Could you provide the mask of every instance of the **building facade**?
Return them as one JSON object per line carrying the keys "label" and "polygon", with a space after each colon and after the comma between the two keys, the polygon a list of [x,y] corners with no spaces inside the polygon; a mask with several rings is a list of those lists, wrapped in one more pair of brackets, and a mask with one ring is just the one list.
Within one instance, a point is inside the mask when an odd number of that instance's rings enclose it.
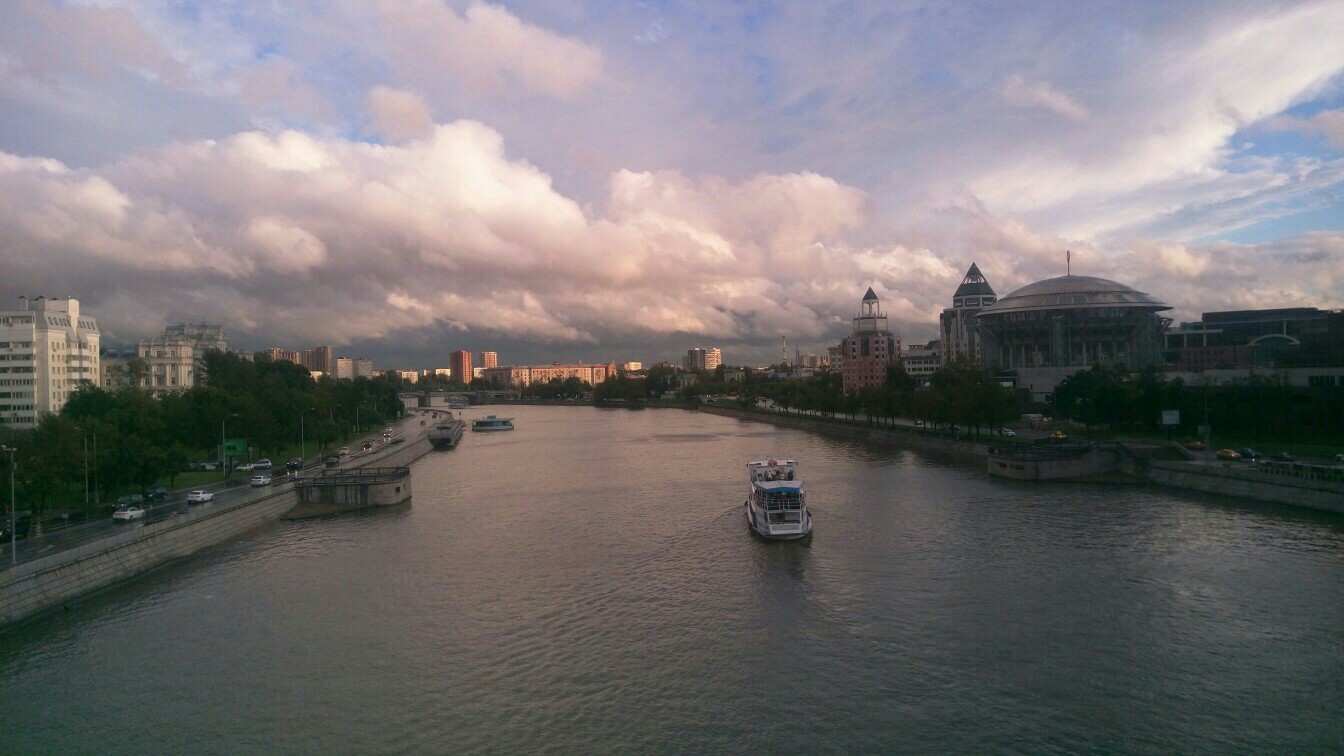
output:
{"label": "building facade", "polygon": [[458,350],[451,353],[450,358],[450,367],[453,377],[465,384],[469,384],[473,379],[474,374],[471,353],[463,350]]}
{"label": "building facade", "polygon": [[688,370],[695,371],[713,371],[723,362],[720,348],[709,348],[697,347],[689,350],[683,361],[683,367]]}
{"label": "building facade", "polygon": [[1095,277],[1066,275],[1032,283],[1015,291],[982,310],[977,317],[983,364],[993,371],[1016,373],[1018,389],[1029,389],[1034,401],[1048,402],[1055,386],[1069,375],[1097,364],[1120,365],[1131,370],[1161,364],[1163,335],[1171,320],[1157,314],[1172,308],[1147,294],[1119,283]]}
{"label": "building facade", "polygon": [[905,371],[921,383],[927,383],[931,377],[942,365],[943,350],[941,344],[936,340],[924,345],[910,344],[902,356],[902,361]]}
{"label": "building facade", "polygon": [[484,369],[481,377],[488,382],[501,387],[523,387],[536,383],[546,383],[555,378],[562,380],[575,378],[594,386],[610,378],[615,378],[618,366],[614,363],[588,365],[582,364],[556,364],[547,365],[525,366],[508,366]]}
{"label": "building facade", "polygon": [[885,381],[887,366],[899,363],[901,355],[900,341],[888,328],[887,318],[881,309],[879,300],[870,286],[861,302],[859,314],[853,318],[853,332],[840,345],[843,362],[841,370],[843,390],[848,393],[867,386],[879,385]]}
{"label": "building facade", "polygon": [[94,316],[81,313],[78,300],[41,297],[32,300],[20,296],[20,309],[0,311],[0,424],[16,427],[33,427],[45,415],[58,413],[68,400],[71,393],[85,382],[96,384],[100,381],[100,333]]}
{"label": "building facade", "polygon": [[354,359],[350,358],[338,357],[333,360],[333,370],[331,374],[332,378],[337,380],[344,379],[353,379],[355,375]]}
{"label": "building facade", "polygon": [[491,351],[482,351],[480,354],[480,367],[485,368],[493,368],[498,366],[498,356],[497,352]]}
{"label": "building facade", "polygon": [[1344,366],[1344,312],[1303,307],[1204,313],[1200,321],[1185,323],[1164,333],[1165,358],[1168,365],[1176,370],[1191,371],[1256,367],[1285,367],[1304,366],[1321,367]]}
{"label": "building facade", "polygon": [[952,306],[942,311],[940,318],[941,361],[946,364],[956,357],[967,357],[977,361],[982,360],[981,347],[976,328],[976,319],[979,312],[997,301],[995,292],[980,271],[974,261],[953,296]]}

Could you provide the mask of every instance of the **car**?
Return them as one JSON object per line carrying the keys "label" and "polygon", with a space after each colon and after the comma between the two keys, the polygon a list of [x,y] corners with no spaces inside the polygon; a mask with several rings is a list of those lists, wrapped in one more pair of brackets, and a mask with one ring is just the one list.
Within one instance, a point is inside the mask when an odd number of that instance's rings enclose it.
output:
{"label": "car", "polygon": [[23,539],[27,538],[31,530],[31,519],[26,516],[19,516],[14,523],[15,527],[12,533],[10,529],[10,521],[7,517],[0,520],[0,542],[8,542],[14,539]]}
{"label": "car", "polygon": [[127,521],[144,518],[145,510],[137,506],[125,506],[117,509],[112,516],[115,521]]}
{"label": "car", "polygon": [[256,465],[253,463],[242,463],[237,465],[233,469],[236,471],[252,471]]}
{"label": "car", "polygon": [[1221,449],[1216,452],[1216,457],[1221,460],[1237,460],[1242,457],[1238,451],[1231,449]]}
{"label": "car", "polygon": [[392,432],[392,428],[389,426],[384,429],[383,434],[386,435],[390,435]]}
{"label": "car", "polygon": [[255,475],[251,477],[250,484],[253,487],[263,487],[271,485],[272,480],[270,476],[262,474],[263,475]]}
{"label": "car", "polygon": [[1284,451],[1280,451],[1270,456],[1271,460],[1286,462],[1296,462],[1296,457],[1290,453]]}
{"label": "car", "polygon": [[1017,435],[1015,431],[1006,427],[998,428],[998,434],[1002,436],[1009,437],[1014,437]]}
{"label": "car", "polygon": [[1339,453],[1341,454],[1336,454],[1334,458],[1336,462],[1344,463],[1344,453]]}
{"label": "car", "polygon": [[1245,459],[1251,461],[1258,461],[1262,456],[1262,454],[1250,448],[1243,447],[1236,450],[1242,459]]}
{"label": "car", "polygon": [[914,421],[914,425],[918,427],[922,427],[926,424],[925,423],[922,419],[917,419]]}
{"label": "car", "polygon": [[1059,430],[1051,431],[1049,438],[1052,440],[1059,441],[1066,440],[1069,438],[1068,434],[1064,432]]}
{"label": "car", "polygon": [[361,448],[365,451],[371,450],[372,446],[372,441],[364,441]]}
{"label": "car", "polygon": [[166,499],[167,491],[164,487],[154,487],[145,491],[142,498],[146,501],[161,501]]}
{"label": "car", "polygon": [[956,424],[950,424],[947,428],[951,431],[956,432],[961,430],[960,426]]}
{"label": "car", "polygon": [[339,464],[340,460],[338,456],[328,456],[325,461],[325,467],[333,467]]}
{"label": "car", "polygon": [[270,470],[273,466],[271,461],[267,458],[263,458],[256,460],[253,464],[253,470]]}
{"label": "car", "polygon": [[1196,440],[1183,442],[1182,446],[1186,449],[1192,451],[1201,451],[1206,448],[1203,442]]}
{"label": "car", "polygon": [[119,497],[116,501],[115,508],[119,509],[131,506],[137,506],[144,502],[144,497],[140,494],[130,494]]}
{"label": "car", "polygon": [[210,502],[213,498],[213,493],[205,490],[192,490],[187,495],[186,500],[189,504],[194,503],[203,503]]}
{"label": "car", "polygon": [[348,446],[344,446],[339,449],[339,456],[347,456],[350,454],[350,450]]}

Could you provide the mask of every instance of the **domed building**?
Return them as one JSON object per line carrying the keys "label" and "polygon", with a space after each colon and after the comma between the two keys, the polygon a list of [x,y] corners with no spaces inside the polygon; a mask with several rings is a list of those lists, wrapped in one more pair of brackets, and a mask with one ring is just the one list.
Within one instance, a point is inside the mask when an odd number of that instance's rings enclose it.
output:
{"label": "domed building", "polygon": [[1148,294],[1116,282],[1096,277],[1067,275],[1035,282],[1004,296],[978,313],[977,322],[983,363],[992,370],[1017,372],[1019,388],[1030,388],[1034,401],[1049,401],[1053,388],[1068,375],[1096,364],[1120,364],[1133,371],[1162,361],[1162,335],[1172,320],[1157,314],[1173,308]]}

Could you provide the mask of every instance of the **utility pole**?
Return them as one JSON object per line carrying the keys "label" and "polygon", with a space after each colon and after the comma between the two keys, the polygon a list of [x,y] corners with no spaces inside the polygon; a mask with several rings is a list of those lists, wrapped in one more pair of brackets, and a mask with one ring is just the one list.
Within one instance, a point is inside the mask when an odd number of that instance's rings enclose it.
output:
{"label": "utility pole", "polygon": [[11,548],[12,564],[17,566],[17,517],[15,487],[15,471],[16,467],[15,456],[16,448],[0,446],[0,452],[8,452],[10,456],[10,478],[11,500],[10,504],[11,516]]}

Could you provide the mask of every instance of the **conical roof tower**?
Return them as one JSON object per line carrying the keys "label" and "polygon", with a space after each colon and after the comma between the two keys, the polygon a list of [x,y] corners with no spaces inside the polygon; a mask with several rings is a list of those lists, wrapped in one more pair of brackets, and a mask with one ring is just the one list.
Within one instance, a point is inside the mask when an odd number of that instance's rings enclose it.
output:
{"label": "conical roof tower", "polygon": [[981,273],[977,265],[973,262],[967,272],[961,284],[953,295],[957,298],[968,296],[982,296],[986,295],[993,296],[995,292]]}

